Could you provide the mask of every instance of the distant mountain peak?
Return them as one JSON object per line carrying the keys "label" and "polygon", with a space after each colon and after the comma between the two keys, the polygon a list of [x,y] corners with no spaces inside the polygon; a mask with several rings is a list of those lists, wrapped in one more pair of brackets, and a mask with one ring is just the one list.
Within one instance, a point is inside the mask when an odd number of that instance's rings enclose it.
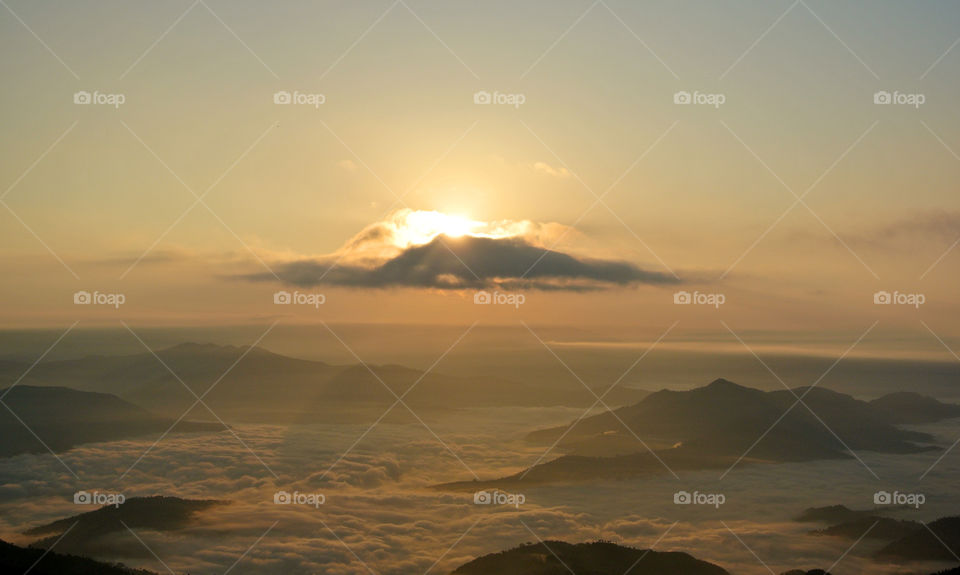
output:
{"label": "distant mountain peak", "polygon": [[742,388],[744,387],[730,381],[724,378],[717,378],[705,387],[725,387]]}
{"label": "distant mountain peak", "polygon": [[244,354],[257,356],[274,355],[271,351],[259,346],[235,345],[224,345],[206,342],[184,342],[163,349],[158,352],[161,356],[167,355],[170,356],[198,356],[202,357],[225,356],[237,356]]}
{"label": "distant mountain peak", "polygon": [[705,386],[691,390],[695,392],[703,390],[713,392],[725,392],[723,393],[738,392],[764,393],[760,390],[738,384],[724,378],[718,378]]}
{"label": "distant mountain peak", "polygon": [[177,352],[205,352],[228,351],[239,351],[243,349],[242,347],[230,345],[222,345],[208,342],[204,343],[200,342],[183,342],[164,349],[164,351]]}

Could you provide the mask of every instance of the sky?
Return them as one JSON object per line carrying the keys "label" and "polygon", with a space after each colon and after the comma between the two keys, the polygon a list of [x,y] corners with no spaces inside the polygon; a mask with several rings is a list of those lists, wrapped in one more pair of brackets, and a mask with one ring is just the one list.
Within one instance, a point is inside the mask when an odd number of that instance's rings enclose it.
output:
{"label": "sky", "polygon": [[[960,342],[955,322],[960,230],[960,123],[952,105],[960,94],[960,6],[950,1],[530,2],[283,2],[8,2],[0,10],[2,140],[0,170],[0,324],[7,328],[119,327],[121,321],[144,327],[318,322],[567,325],[602,331],[604,326],[636,327],[648,341],[677,321],[681,332],[814,334],[845,347],[866,332],[951,357]],[[476,306],[473,297],[480,288],[525,297],[521,305]],[[277,290],[324,296],[321,305],[276,305]],[[120,306],[74,304],[77,291],[124,296]],[[723,297],[722,305],[675,305],[677,291]],[[923,298],[920,304],[874,304],[879,291]],[[518,271],[546,252],[532,276]],[[76,104],[79,91],[104,103]],[[491,93],[492,104],[476,104],[477,92]],[[884,91],[899,102],[874,103]]]}

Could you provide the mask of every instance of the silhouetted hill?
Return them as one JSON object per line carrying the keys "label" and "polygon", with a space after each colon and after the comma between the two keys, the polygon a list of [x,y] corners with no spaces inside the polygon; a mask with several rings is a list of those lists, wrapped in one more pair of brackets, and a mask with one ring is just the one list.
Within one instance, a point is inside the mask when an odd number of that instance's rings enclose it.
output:
{"label": "silhouetted hill", "polygon": [[960,517],[945,517],[928,524],[926,528],[919,529],[887,545],[877,552],[876,558],[896,562],[929,560],[956,561],[956,557],[960,552]]}
{"label": "silhouetted hill", "polygon": [[728,572],[716,565],[699,560],[683,552],[665,552],[635,549],[606,542],[571,544],[560,541],[547,541],[540,543],[530,543],[509,550],[482,556],[461,566],[454,571],[452,575],[492,575],[496,574],[525,575],[568,575],[571,571],[580,575],[622,575],[628,571],[633,575],[649,575],[669,573],[682,573],[686,575],[724,575]]}
{"label": "silhouetted hill", "polygon": [[[532,432],[527,437],[529,441],[544,445],[555,445],[569,454],[512,476],[489,482],[485,486],[507,486],[525,473],[524,481],[542,482],[636,477],[666,472],[663,462],[673,469],[700,469],[729,466],[750,450],[743,462],[784,462],[850,458],[847,448],[890,453],[914,453],[935,448],[932,435],[898,428],[886,409],[878,409],[869,403],[830,390],[801,388],[766,392],[719,379],[703,387],[687,391],[662,390],[649,395],[637,403],[576,421],[570,424]],[[469,488],[466,484],[454,483],[441,488]],[[796,405],[795,395],[802,396],[807,407]]]}
{"label": "silhouetted hill", "polygon": [[[399,395],[417,383],[405,401],[416,409],[453,409],[467,407],[582,405],[593,397],[577,382],[530,384],[497,378],[461,377],[392,365],[333,365],[322,362],[288,357],[259,348],[186,343],[158,351],[156,357],[150,352],[123,356],[91,356],[76,360],[40,362],[23,381],[35,385],[62,385],[82,390],[109,393],[168,416],[179,417],[196,399],[184,386],[200,396],[210,390],[203,400],[219,415],[229,421],[253,421],[277,423],[351,420],[356,417],[368,422],[371,413],[356,410],[371,409],[375,417],[396,400],[387,388]],[[619,387],[606,398],[613,406],[633,403],[645,396],[645,391]],[[10,362],[0,362],[0,381],[15,378],[28,367]],[[212,418],[201,405],[191,414],[196,417]]]}
{"label": "silhouetted hill", "polygon": [[[568,432],[568,425],[532,432],[527,438],[533,442],[549,445],[566,433],[557,446],[570,452],[597,455],[634,452],[643,449],[633,433],[656,449],[677,445],[715,454],[741,454],[768,429],[773,427],[751,453],[752,457],[777,461],[796,461],[847,456],[835,433],[854,450],[862,449],[896,453],[908,453],[923,450],[916,444],[933,442],[928,434],[898,429],[886,408],[882,410],[850,396],[825,389],[813,388],[803,399],[809,410],[801,405],[791,408],[797,399],[787,390],[766,392],[741,386],[720,378],[706,386],[688,391],[663,390],[649,395],[638,403],[583,419]],[[796,388],[793,393],[801,397],[807,388]]]}
{"label": "silhouetted hill", "polygon": [[909,535],[924,527],[919,522],[907,520],[900,520],[886,517],[872,516],[867,516],[855,520],[839,523],[826,528],[812,531],[811,534],[817,535],[841,537],[855,540],[865,535],[865,538],[892,541]]}
{"label": "silhouetted hill", "polygon": [[116,533],[126,533],[128,527],[134,530],[142,528],[159,531],[172,531],[188,526],[196,513],[227,502],[215,500],[188,500],[175,497],[155,496],[130,498],[120,506],[106,506],[29,529],[23,534],[37,536],[48,535],[32,543],[30,547],[47,548],[55,543],[58,551],[105,557],[114,555],[129,556],[146,556],[147,551],[141,546],[138,550],[135,539],[131,542],[128,537],[114,538],[109,536]]}
{"label": "silhouetted hill", "polygon": [[800,522],[820,522],[834,524],[848,522],[871,516],[874,511],[858,510],[853,510],[843,505],[834,505],[822,507],[807,508],[793,520]]}
{"label": "silhouetted hill", "polygon": [[0,540],[0,573],[9,574],[23,574],[28,572],[32,575],[157,575],[153,572],[140,569],[133,569],[120,565],[113,565],[93,560],[88,558],[37,549],[23,548]]}
{"label": "silhouetted hill", "polygon": [[909,424],[929,423],[944,419],[960,417],[960,405],[942,403],[936,399],[913,392],[896,392],[881,397],[870,402],[873,407],[886,412],[888,419],[896,423]]}
{"label": "silhouetted hill", "polygon": [[[63,387],[39,387],[20,384],[9,390],[0,390],[0,395],[9,409],[0,409],[0,458],[17,454],[46,452],[45,444],[55,452],[63,451],[83,443],[118,440],[136,436],[163,433],[174,423],[173,419],[159,416],[110,394],[80,391]],[[173,431],[223,431],[223,425],[180,421]]]}

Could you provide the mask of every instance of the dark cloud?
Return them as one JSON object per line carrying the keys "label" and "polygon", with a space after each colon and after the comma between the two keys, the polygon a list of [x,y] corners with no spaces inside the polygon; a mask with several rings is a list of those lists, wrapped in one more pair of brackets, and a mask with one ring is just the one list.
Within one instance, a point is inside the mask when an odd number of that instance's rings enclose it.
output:
{"label": "dark cloud", "polygon": [[[629,262],[579,257],[533,245],[521,238],[492,238],[468,236],[457,238],[438,236],[429,243],[408,248],[393,258],[372,266],[339,263],[330,259],[301,260],[274,267],[282,281],[301,287],[324,285],[379,288],[392,287],[415,287],[449,289],[490,287],[496,285],[511,288],[578,291],[636,284],[670,284],[680,282],[673,275],[645,270]],[[252,281],[269,281],[277,279],[270,272],[239,276]]]}

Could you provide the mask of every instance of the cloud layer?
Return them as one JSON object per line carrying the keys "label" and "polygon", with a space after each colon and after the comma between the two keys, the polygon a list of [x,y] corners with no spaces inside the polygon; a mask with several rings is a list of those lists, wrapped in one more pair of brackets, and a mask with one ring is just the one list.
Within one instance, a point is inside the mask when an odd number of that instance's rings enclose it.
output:
{"label": "cloud layer", "polygon": [[[577,255],[551,249],[544,245],[545,239],[565,235],[571,229],[555,224],[539,224],[531,222],[500,222],[488,223],[454,218],[433,212],[414,212],[402,209],[383,221],[367,227],[335,254],[281,263],[274,266],[275,273],[285,282],[300,287],[323,285],[372,288],[405,287],[448,289],[499,287],[510,289],[533,289],[581,291],[636,284],[670,284],[679,282],[673,275],[644,269],[630,262]],[[251,281],[276,281],[273,273],[257,273],[239,276]]]}
{"label": "cloud layer", "polygon": [[[536,537],[581,541],[603,538],[642,548],[685,551],[742,575],[770,573],[735,537],[739,537],[777,573],[793,568],[827,567],[843,555],[852,542],[806,535],[813,526],[788,520],[807,506],[843,503],[856,508],[868,507],[878,482],[856,461],[743,466],[720,482],[716,472],[684,473],[680,482],[670,477],[524,489],[526,503],[520,507],[474,505],[470,493],[438,493],[427,486],[469,476],[466,470],[420,424],[380,424],[345,457],[333,465],[368,427],[319,424],[289,428],[237,425],[236,432],[282,478],[276,481],[251,452],[227,432],[211,435],[170,434],[122,481],[117,478],[156,438],[82,446],[62,456],[81,477],[78,482],[51,455],[26,455],[0,461],[0,536],[24,544],[30,540],[19,534],[24,528],[77,513],[70,496],[77,488],[121,491],[130,496],[160,494],[229,500],[233,503],[201,512],[190,526],[177,533],[134,528],[136,533],[172,570],[203,575],[221,574],[242,557],[233,573],[367,573],[367,567],[379,574],[444,573],[479,555],[509,548]],[[529,464],[543,452],[514,439],[525,429],[568,419],[568,410],[497,411],[497,424],[492,430],[488,412],[463,410],[446,418],[428,419],[432,428],[469,465],[486,478]],[[960,460],[949,457],[923,483],[932,503],[915,517],[926,521],[955,509],[960,502],[954,484]],[[936,454],[893,456],[863,454],[888,486],[903,485],[929,465]],[[872,542],[864,540],[845,556],[838,572],[899,573],[904,569],[869,562]],[[679,489],[725,492],[728,502],[720,509],[673,505],[672,493]],[[103,559],[165,571],[132,535],[121,531],[112,541],[136,554]],[[302,505],[273,505],[273,493],[278,489],[325,493],[327,502],[319,508]],[[956,424],[942,430],[955,438]]]}

